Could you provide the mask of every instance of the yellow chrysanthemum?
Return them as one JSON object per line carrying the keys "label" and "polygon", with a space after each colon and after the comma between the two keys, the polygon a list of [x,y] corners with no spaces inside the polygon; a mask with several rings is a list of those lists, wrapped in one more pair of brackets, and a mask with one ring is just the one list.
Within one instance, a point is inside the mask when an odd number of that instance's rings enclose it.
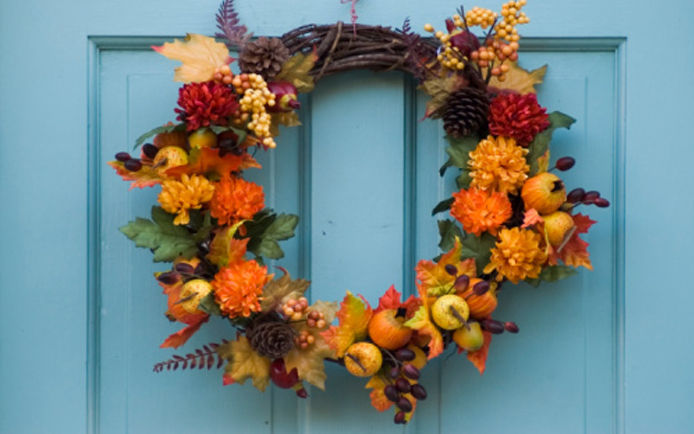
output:
{"label": "yellow chrysanthemum", "polygon": [[516,141],[511,138],[500,137],[496,138],[490,135],[479,143],[474,151],[469,154],[468,166],[471,170],[470,175],[472,179],[470,186],[485,190],[493,190],[505,193],[516,193],[526,180],[529,169],[525,156],[528,150],[516,145]]}
{"label": "yellow chrysanthemum", "polygon": [[203,203],[208,202],[212,199],[214,191],[214,187],[204,176],[196,175],[190,176],[183,174],[180,181],[174,180],[165,180],[162,184],[162,190],[158,197],[158,200],[164,210],[170,213],[177,215],[174,221],[175,226],[189,223],[190,219],[188,211],[191,209],[200,209]]}
{"label": "yellow chrysanthemum", "polygon": [[484,269],[485,274],[490,273],[494,270],[498,271],[497,280],[501,281],[505,277],[514,283],[527,278],[538,278],[543,266],[547,259],[546,251],[541,247],[542,236],[534,231],[515,227],[511,229],[502,229],[499,233],[498,240],[495,247],[491,251],[490,263]]}

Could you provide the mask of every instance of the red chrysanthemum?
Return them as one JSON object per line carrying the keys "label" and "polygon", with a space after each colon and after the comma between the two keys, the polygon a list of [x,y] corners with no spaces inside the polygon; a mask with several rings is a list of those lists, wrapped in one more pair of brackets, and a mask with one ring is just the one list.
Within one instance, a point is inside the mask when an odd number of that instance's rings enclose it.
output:
{"label": "red chrysanthemum", "polygon": [[536,95],[532,93],[523,95],[512,93],[502,93],[492,100],[490,107],[489,120],[489,130],[494,135],[514,138],[520,146],[527,147],[537,134],[547,128],[550,124],[545,108],[541,107],[537,101]]}
{"label": "red chrysanthemum", "polygon": [[228,86],[214,81],[200,83],[192,83],[186,84],[179,89],[179,94],[178,105],[182,108],[176,108],[175,111],[178,115],[177,119],[186,123],[189,131],[214,124],[226,125],[227,119],[238,107],[236,96]]}

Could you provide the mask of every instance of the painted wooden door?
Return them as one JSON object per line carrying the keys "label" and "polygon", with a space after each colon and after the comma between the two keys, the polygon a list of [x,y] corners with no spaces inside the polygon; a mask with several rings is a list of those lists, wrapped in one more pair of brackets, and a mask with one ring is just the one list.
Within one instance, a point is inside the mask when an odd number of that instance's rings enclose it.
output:
{"label": "painted wooden door", "polygon": [[[104,163],[149,127],[172,119],[177,87],[171,80],[172,64],[149,50],[149,46],[186,32],[212,33],[216,0],[28,1],[0,1],[0,268],[0,433],[309,433],[404,432],[387,416],[370,410],[367,391],[344,371],[329,367],[328,392],[312,390],[310,400],[301,401],[282,389],[260,394],[249,386],[221,387],[221,373],[201,371],[153,374],[151,364],[171,354],[157,346],[175,328],[162,316],[164,300],[151,276],[157,269],[147,251],[136,250],[116,229],[134,216],[146,214],[157,193],[153,190],[129,192]],[[429,395],[406,432],[573,433],[694,433],[694,376],[690,368],[694,359],[689,317],[694,300],[689,274],[693,238],[690,164],[694,158],[688,112],[694,89],[687,77],[693,66],[686,18],[694,14],[690,0],[663,0],[654,11],[650,2],[533,0],[527,8],[533,23],[526,27],[522,63],[528,67],[551,64],[539,97],[543,105],[575,115],[578,121],[570,131],[557,133],[555,155],[572,155],[579,161],[566,182],[600,190],[614,205],[592,213],[600,222],[589,236],[595,269],[558,284],[537,289],[522,286],[504,291],[499,316],[517,321],[522,333],[497,338],[483,378],[461,357],[442,358],[425,372]],[[425,101],[411,80],[398,73],[356,72],[324,79],[302,108],[303,128],[284,131],[277,150],[260,156],[266,169],[255,179],[265,186],[270,206],[302,215],[298,236],[284,245],[287,256],[280,264],[313,282],[311,297],[337,300],[348,288],[373,300],[391,284],[411,294],[415,260],[437,255],[436,223],[430,208],[452,190],[452,180],[438,178],[437,170],[444,160],[442,129],[435,121],[419,122]],[[256,34],[278,34],[304,23],[348,19],[348,11],[337,1],[237,0],[241,17]],[[361,21],[398,26],[407,15],[416,27],[443,19],[459,5],[448,1],[362,0],[358,5]],[[233,331],[222,321],[209,324],[187,345],[191,347],[228,336]],[[478,5],[498,9],[499,3],[485,0]]]}

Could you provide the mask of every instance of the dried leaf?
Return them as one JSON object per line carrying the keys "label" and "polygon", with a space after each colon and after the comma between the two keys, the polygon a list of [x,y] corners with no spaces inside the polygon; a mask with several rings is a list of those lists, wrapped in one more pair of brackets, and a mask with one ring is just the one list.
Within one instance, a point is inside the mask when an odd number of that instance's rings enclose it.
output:
{"label": "dried leaf", "polygon": [[322,336],[314,334],[315,342],[306,349],[303,350],[295,346],[285,357],[286,370],[289,372],[296,367],[300,379],[305,381],[323,390],[325,389],[325,381],[327,377],[324,366],[324,358],[335,358],[334,350],[329,346]]}
{"label": "dried leaf", "polygon": [[219,267],[223,267],[243,259],[246,252],[246,247],[248,243],[249,239],[236,239],[234,236],[237,230],[245,221],[245,219],[231,226],[224,228],[217,233],[210,244],[209,252],[206,257],[211,262]]}
{"label": "dried leaf", "polygon": [[204,174],[209,176],[210,172],[214,172],[220,177],[228,176],[233,172],[241,171],[251,167],[258,168],[262,168],[253,157],[246,153],[241,155],[227,154],[220,156],[218,148],[203,148],[197,155],[197,157],[187,165],[175,167],[167,170],[166,175],[174,177],[179,177],[184,174]]}
{"label": "dried leaf", "polygon": [[151,187],[161,183],[162,179],[157,172],[151,165],[143,165],[141,169],[135,172],[126,169],[123,162],[113,160],[107,163],[110,166],[115,169],[117,174],[125,181],[133,181],[130,186],[130,189],[139,188]]}
{"label": "dried leaf", "polygon": [[340,305],[341,307],[337,314],[339,321],[339,326],[332,326],[321,334],[331,348],[335,350],[337,357],[343,357],[346,350],[353,342],[363,339],[367,336],[367,326],[373,314],[372,308],[362,296],[356,297],[348,291]]}
{"label": "dried leaf", "polygon": [[476,277],[476,268],[474,259],[460,260],[462,251],[462,244],[456,236],[453,247],[439,259],[438,264],[428,260],[421,260],[415,268],[418,285],[426,292],[419,297],[435,296],[439,296],[454,292],[454,283],[457,278],[446,271],[446,266],[449,265],[456,267],[458,275],[465,274],[471,277]]}
{"label": "dried leaf", "polygon": [[547,65],[545,65],[532,71],[528,71],[519,66],[516,62],[507,61],[507,63],[510,67],[510,69],[506,75],[506,78],[503,82],[499,81],[497,77],[493,76],[489,84],[490,87],[494,87],[498,89],[506,89],[513,90],[521,94],[532,93],[536,93],[535,85],[542,83],[547,69]]}
{"label": "dried leaf", "polygon": [[188,325],[188,326],[169,336],[160,346],[160,348],[165,348],[169,347],[173,348],[177,348],[182,345],[194,334],[199,330],[203,323],[208,322],[209,316],[205,315],[203,319],[196,323]]}
{"label": "dried leaf", "polygon": [[417,285],[420,292],[420,298],[422,298],[423,303],[415,313],[414,316],[403,324],[417,331],[419,335],[425,336],[429,338],[427,345],[429,346],[429,352],[428,359],[432,359],[442,353],[444,348],[443,338],[438,328],[433,322],[430,316],[430,306],[429,297],[426,297],[426,290],[422,289],[421,285]]}
{"label": "dried leaf", "polygon": [[484,372],[486,367],[486,362],[488,357],[489,349],[490,344],[492,339],[492,334],[487,331],[483,331],[484,339],[484,343],[482,347],[478,350],[473,352],[468,352],[467,357],[473,365],[477,368],[481,376]]}
{"label": "dried leaf", "polygon": [[274,309],[278,305],[286,298],[291,295],[293,297],[300,297],[309,288],[310,281],[302,279],[298,279],[292,280],[290,275],[285,269],[280,268],[284,273],[282,277],[274,279],[265,285],[262,296],[261,309],[264,312]]}
{"label": "dried leaf", "polygon": [[374,408],[380,412],[388,410],[394,404],[384,395],[384,389],[387,384],[381,376],[377,375],[372,377],[365,386],[365,388],[373,390],[370,393],[371,403]]}
{"label": "dried leaf", "polygon": [[591,226],[596,223],[587,216],[580,214],[574,214],[573,218],[576,230],[565,244],[560,251],[550,247],[550,254],[549,261],[550,265],[557,265],[560,258],[564,264],[577,268],[582,266],[590,270],[593,269],[589,254],[587,248],[589,244],[580,238],[578,234],[586,233]]}
{"label": "dried leaf", "polygon": [[297,53],[284,63],[280,72],[275,79],[277,81],[285,81],[294,85],[299,93],[304,93],[311,92],[314,87],[314,79],[309,73],[313,68],[318,57],[315,50],[309,53]]}
{"label": "dried leaf", "polygon": [[532,208],[525,211],[523,223],[521,227],[525,228],[533,226],[544,223],[544,219],[540,216],[536,209]]}
{"label": "dried leaf", "polygon": [[219,355],[227,360],[228,362],[225,368],[225,386],[229,380],[243,384],[248,378],[252,379],[254,387],[258,388],[260,391],[264,391],[270,382],[269,371],[271,361],[267,358],[260,355],[252,349],[248,340],[245,336],[241,335],[235,340],[220,346],[217,351]]}
{"label": "dried leaf", "polygon": [[468,81],[459,74],[452,74],[446,77],[439,77],[426,80],[421,84],[419,88],[429,95],[432,99],[428,101],[426,110],[425,117],[436,118],[441,117],[441,111],[450,95],[456,91],[468,85]]}
{"label": "dried leaf", "polygon": [[183,64],[175,69],[174,80],[185,83],[192,82],[204,82],[212,79],[217,68],[230,63],[229,51],[225,44],[217,42],[213,38],[198,34],[187,34],[184,40],[175,39],[174,42],[168,42],[160,46],[152,46],[152,49],[170,59],[179,61]]}
{"label": "dried leaf", "polygon": [[273,113],[271,117],[271,135],[275,137],[279,136],[279,125],[283,125],[289,127],[301,126],[301,124],[298,113],[294,111],[287,112]]}

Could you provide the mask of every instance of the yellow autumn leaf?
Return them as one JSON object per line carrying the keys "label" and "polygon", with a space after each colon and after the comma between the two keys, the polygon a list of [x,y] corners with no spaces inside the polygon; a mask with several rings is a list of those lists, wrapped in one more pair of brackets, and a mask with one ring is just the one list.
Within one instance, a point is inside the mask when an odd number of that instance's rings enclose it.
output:
{"label": "yellow autumn leaf", "polygon": [[537,159],[538,167],[537,175],[538,174],[543,173],[548,171],[549,166],[550,154],[549,150],[547,150],[544,154]]}
{"label": "yellow autumn leaf", "polygon": [[296,367],[299,378],[323,390],[325,389],[325,381],[327,377],[324,366],[324,359],[329,358],[335,358],[335,352],[319,334],[314,334],[315,342],[306,349],[302,349],[296,346],[284,357],[287,373]]}
{"label": "yellow autumn leaf", "polygon": [[198,34],[188,34],[183,41],[176,39],[172,42],[165,43],[161,46],[152,46],[152,49],[170,59],[179,61],[183,64],[175,69],[174,80],[185,83],[194,82],[204,82],[212,79],[216,68],[220,67],[229,63],[229,52],[225,44],[217,42],[213,38]]}
{"label": "yellow autumn leaf", "polygon": [[271,281],[264,287],[262,297],[261,306],[261,310],[265,312],[275,308],[291,295],[291,299],[301,297],[310,285],[310,281],[302,279],[296,279],[292,280],[290,274],[283,269],[284,275]]}
{"label": "yellow autumn leaf", "polygon": [[315,85],[313,76],[310,75],[310,72],[313,68],[317,59],[317,54],[313,51],[309,53],[297,53],[284,63],[280,72],[276,77],[276,81],[285,81],[294,85],[299,93],[304,93],[311,92]]}
{"label": "yellow autumn leaf", "polygon": [[271,361],[267,358],[260,355],[252,349],[248,340],[245,336],[239,336],[237,340],[228,343],[221,346],[217,350],[220,356],[228,360],[225,370],[225,374],[232,378],[235,382],[243,384],[248,378],[252,378],[253,386],[263,392],[269,384],[270,379],[269,374],[270,365]]}
{"label": "yellow autumn leaf", "polygon": [[536,93],[535,85],[542,83],[547,69],[547,65],[545,65],[532,71],[528,71],[517,65],[517,62],[508,62],[510,69],[506,75],[506,78],[503,82],[499,81],[497,77],[493,76],[488,86],[500,89],[508,89],[516,91],[521,94],[532,93]]}

